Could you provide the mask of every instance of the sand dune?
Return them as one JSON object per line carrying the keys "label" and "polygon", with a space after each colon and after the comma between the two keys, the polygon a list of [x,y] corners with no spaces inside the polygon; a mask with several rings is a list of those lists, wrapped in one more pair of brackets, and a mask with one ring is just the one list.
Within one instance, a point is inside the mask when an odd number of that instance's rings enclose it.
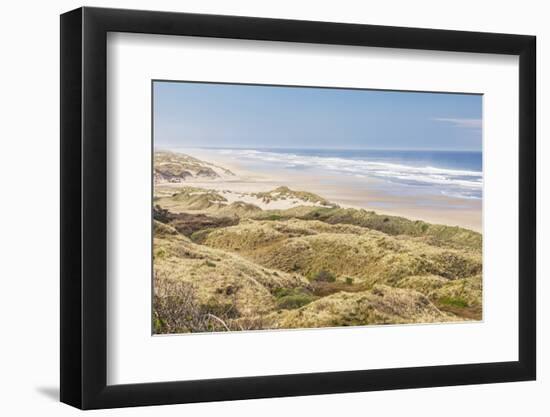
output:
{"label": "sand dune", "polygon": [[[224,168],[219,163],[207,164],[196,158],[177,161],[178,156],[169,155],[175,176],[191,160],[191,176],[178,176],[174,182],[159,181],[155,184],[154,233],[154,320],[156,333],[167,333],[390,324],[405,324],[480,320],[482,316],[482,235],[461,227],[434,224],[341,205],[309,190],[304,191],[264,178],[254,178],[237,170]],[[217,166],[216,175],[205,179],[197,174],[205,166]]]}

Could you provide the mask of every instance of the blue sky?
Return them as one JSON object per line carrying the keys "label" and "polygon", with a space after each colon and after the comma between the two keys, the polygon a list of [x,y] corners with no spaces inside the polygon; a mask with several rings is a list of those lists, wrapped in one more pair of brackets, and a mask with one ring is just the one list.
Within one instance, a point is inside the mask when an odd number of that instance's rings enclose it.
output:
{"label": "blue sky", "polygon": [[154,83],[154,143],[156,148],[180,147],[313,148],[368,149],[400,149],[481,150],[482,142],[481,128],[482,96],[476,95],[337,89],[279,87],[250,85],[171,82],[155,82]]}

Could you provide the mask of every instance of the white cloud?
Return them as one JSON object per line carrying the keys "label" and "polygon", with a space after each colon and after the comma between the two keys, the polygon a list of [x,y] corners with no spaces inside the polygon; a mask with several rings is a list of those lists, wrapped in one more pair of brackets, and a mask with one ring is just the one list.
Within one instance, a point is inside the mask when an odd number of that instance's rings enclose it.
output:
{"label": "white cloud", "polygon": [[436,121],[451,123],[454,126],[460,128],[465,128],[480,129],[482,126],[482,119],[458,118],[435,118]]}

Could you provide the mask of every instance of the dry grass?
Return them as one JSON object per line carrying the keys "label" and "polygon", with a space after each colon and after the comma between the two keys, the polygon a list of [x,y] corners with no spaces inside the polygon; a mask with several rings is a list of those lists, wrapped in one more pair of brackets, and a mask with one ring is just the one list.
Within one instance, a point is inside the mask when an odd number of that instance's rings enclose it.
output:
{"label": "dry grass", "polygon": [[310,203],[314,203],[319,204],[325,206],[336,207],[338,206],[333,204],[316,194],[309,192],[292,190],[285,186],[280,186],[275,189],[268,192],[260,192],[252,194],[254,196],[263,200],[263,202],[268,203],[271,201],[286,200],[297,200]]}
{"label": "dry grass", "polygon": [[251,317],[242,317],[234,301],[223,304],[211,300],[206,303],[201,302],[194,285],[188,282],[171,280],[164,277],[160,274],[155,274],[153,305],[153,322],[155,334],[167,334],[253,330],[265,328],[271,324],[267,319],[261,316]]}
{"label": "dry grass", "polygon": [[168,277],[172,280],[193,284],[198,299],[203,303],[214,301],[219,304],[224,304],[230,301],[234,303],[242,315],[249,316],[265,314],[275,309],[275,300],[271,293],[279,288],[307,287],[308,281],[299,274],[289,274],[260,266],[243,258],[238,255],[196,244],[181,234],[164,234],[164,228],[155,228],[155,233],[158,229],[162,234],[156,234],[154,241],[154,267],[156,272],[162,276]]}
{"label": "dry grass", "polygon": [[393,324],[424,323],[454,321],[460,321],[461,319],[453,315],[441,311],[423,295],[415,291],[392,288],[387,286],[375,286],[372,290],[354,293],[340,292],[317,300],[297,310],[287,312],[279,323],[280,328],[326,327],[363,325],[378,324]]}
{"label": "dry grass", "polygon": [[254,218],[259,220],[268,219],[274,215],[280,220],[295,218],[305,220],[316,220],[331,224],[341,224],[355,225],[382,232],[391,236],[397,236],[401,235],[418,238],[431,245],[457,249],[470,249],[481,252],[482,242],[482,237],[480,233],[459,227],[432,224],[421,221],[413,221],[397,216],[380,215],[372,211],[368,211],[363,209],[314,207],[297,207],[286,210],[271,210],[256,214]]}
{"label": "dry grass", "polygon": [[[422,323],[481,319],[482,293],[480,235],[463,229],[410,221],[402,218],[382,216],[361,210],[310,207],[265,211],[238,201],[228,205],[218,193],[185,186],[175,194],[157,198],[159,222],[155,222],[154,265],[157,276],[162,278],[155,282],[155,329],[162,333],[344,326],[376,324]],[[279,190],[274,197],[284,199],[286,190]],[[181,214],[170,211],[177,206]]]}
{"label": "dry grass", "polygon": [[205,245],[227,251],[237,252],[242,256],[263,266],[284,271],[289,273],[298,272],[305,276],[311,276],[322,270],[329,271],[342,281],[346,276],[361,282],[395,284],[401,279],[408,276],[433,274],[452,279],[457,279],[479,274],[482,268],[481,254],[471,250],[452,249],[433,246],[413,238],[388,236],[383,233],[355,226],[348,230],[340,225],[326,225],[318,227],[320,222],[299,220],[283,221],[266,221],[246,220],[238,225],[213,231],[201,242]]}
{"label": "dry grass", "polygon": [[409,288],[414,289],[423,293],[436,305],[442,310],[473,320],[481,320],[482,316],[482,279],[481,275],[454,280],[450,280],[439,276],[415,276],[404,278],[396,285],[401,288]]}
{"label": "dry grass", "polygon": [[183,182],[190,178],[219,178],[220,174],[231,176],[235,175],[232,172],[226,169],[204,161],[202,161],[187,155],[179,153],[163,151],[158,151],[154,153],[154,175],[155,183],[170,182]]}

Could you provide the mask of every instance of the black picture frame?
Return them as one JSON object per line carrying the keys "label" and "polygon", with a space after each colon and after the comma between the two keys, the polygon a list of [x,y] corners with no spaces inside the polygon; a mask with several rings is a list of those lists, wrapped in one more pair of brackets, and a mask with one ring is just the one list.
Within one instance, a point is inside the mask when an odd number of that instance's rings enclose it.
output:
{"label": "black picture frame", "polygon": [[[88,409],[276,397],[533,380],[536,376],[536,93],[536,38],[531,36],[290,20],[83,7],[61,15],[61,310],[61,401],[82,409]],[[107,386],[107,303],[106,267],[107,225],[107,180],[106,41],[108,32],[122,32],[328,44],[517,55],[519,59],[519,285],[519,361],[404,368],[264,376]]]}

